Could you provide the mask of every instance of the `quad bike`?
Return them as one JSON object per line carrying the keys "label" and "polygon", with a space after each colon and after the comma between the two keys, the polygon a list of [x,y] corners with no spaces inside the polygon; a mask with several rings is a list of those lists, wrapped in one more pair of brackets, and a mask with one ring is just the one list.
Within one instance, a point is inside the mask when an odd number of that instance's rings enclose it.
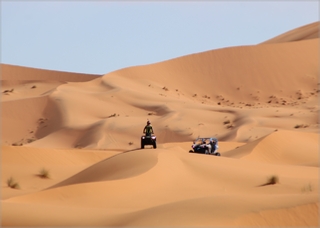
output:
{"label": "quad bike", "polygon": [[144,146],[147,145],[151,145],[154,147],[152,148],[157,148],[156,140],[156,136],[154,135],[152,135],[148,136],[144,135],[142,136],[141,137],[141,149],[144,149]]}

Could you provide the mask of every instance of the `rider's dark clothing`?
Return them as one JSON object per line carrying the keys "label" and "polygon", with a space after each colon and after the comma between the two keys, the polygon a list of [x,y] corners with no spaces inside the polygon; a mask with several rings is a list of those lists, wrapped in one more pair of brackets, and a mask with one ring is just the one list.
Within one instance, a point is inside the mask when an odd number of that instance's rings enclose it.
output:
{"label": "rider's dark clothing", "polygon": [[144,132],[146,136],[151,136],[151,134],[154,134],[153,129],[151,124],[147,125],[146,125],[143,131],[143,134]]}

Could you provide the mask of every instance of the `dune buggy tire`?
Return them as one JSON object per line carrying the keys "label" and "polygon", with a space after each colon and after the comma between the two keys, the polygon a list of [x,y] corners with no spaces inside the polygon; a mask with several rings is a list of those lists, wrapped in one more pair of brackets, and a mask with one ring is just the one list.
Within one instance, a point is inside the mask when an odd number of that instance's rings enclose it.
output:
{"label": "dune buggy tire", "polygon": [[153,148],[156,149],[157,147],[156,142],[153,142]]}
{"label": "dune buggy tire", "polygon": [[144,149],[144,144],[142,140],[141,141],[141,149]]}

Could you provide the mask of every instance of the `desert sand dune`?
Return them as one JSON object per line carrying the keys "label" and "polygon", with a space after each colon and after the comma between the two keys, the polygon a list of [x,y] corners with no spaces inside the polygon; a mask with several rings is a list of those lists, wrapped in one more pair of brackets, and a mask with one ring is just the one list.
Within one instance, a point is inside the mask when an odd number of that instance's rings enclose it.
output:
{"label": "desert sand dune", "polygon": [[120,155],[109,158],[94,165],[72,177],[50,188],[54,188],[66,185],[83,183],[101,181],[114,180],[128,178],[135,176],[148,171],[150,169],[157,163],[157,152],[151,152],[148,150],[139,150],[135,152],[127,152]]}
{"label": "desert sand dune", "polygon": [[[319,226],[319,138],[318,101],[319,49],[318,22],[292,30],[258,45],[232,47],[202,52],[148,65],[125,68],[103,75],[91,75],[29,68],[5,64],[1,65],[2,94],[1,177],[2,181],[1,208],[1,226],[70,226],[187,227],[242,227]],[[189,152],[193,140],[199,137],[218,137],[220,157]],[[150,147],[140,149],[140,137],[147,118],[151,121],[157,136],[157,150]],[[7,184],[10,178],[20,185],[16,188]],[[48,178],[41,178],[41,169],[48,172]]]}
{"label": "desert sand dune", "polygon": [[275,37],[262,43],[262,44],[275,43],[291,42],[305,40],[310,39],[319,38],[319,28],[320,24],[319,22],[315,22],[310,24],[302,26],[293,30],[291,30],[285,33]]}
{"label": "desert sand dune", "polygon": [[36,123],[40,126],[46,119],[45,115],[49,116],[53,115],[57,117],[57,113],[52,113],[51,101],[48,97],[58,86],[68,82],[79,81],[89,81],[101,76],[93,75],[64,72],[45,70],[11,65],[7,64],[1,64],[1,80],[2,94],[1,98],[2,104],[2,118],[6,121],[2,121],[2,129],[3,134],[1,139],[2,143],[9,144],[23,144],[31,141],[35,138],[39,138],[37,131],[39,126],[35,127]]}
{"label": "desert sand dune", "polygon": [[89,81],[94,78],[99,77],[99,75],[87,74],[78,73],[70,72],[57,71],[42,69],[32,68],[28,67],[18,66],[7,64],[1,64],[1,80],[5,82],[16,81],[20,82],[27,81],[53,81],[68,82]]}
{"label": "desert sand dune", "polygon": [[[199,135],[205,136],[214,134],[223,140],[234,141],[251,141],[264,135],[269,134],[277,128],[272,126],[280,119],[276,112],[269,121],[263,121],[257,120],[265,108],[269,112],[273,111],[286,110],[287,106],[291,107],[308,106],[308,102],[314,100],[317,95],[317,89],[318,39],[291,43],[230,48],[205,52],[146,66],[133,67],[113,72],[93,81],[64,84],[60,86],[48,96],[50,104],[45,108],[55,110],[50,112],[56,114],[48,117],[47,127],[37,132],[38,140],[32,143],[36,146],[49,146],[48,141],[54,142],[55,146],[63,148],[78,147],[106,149],[134,149],[127,144],[131,142],[139,144],[136,136],[140,134],[146,119],[150,119],[160,134],[159,142],[169,142],[173,138],[180,141],[189,140]],[[315,110],[310,110],[307,114],[286,118],[293,125],[298,125],[303,117],[306,126],[317,131],[317,122]],[[68,140],[69,144],[62,141],[67,131],[79,132],[72,134],[74,138]],[[252,135],[243,134],[250,129],[260,128]],[[229,118],[230,123],[228,129],[222,124]],[[127,142],[123,138],[124,131],[129,133]],[[201,77],[200,81],[196,83],[196,77]],[[199,110],[203,111],[200,119]],[[249,112],[257,113],[256,117]],[[152,77],[154,83],[149,83]]]}
{"label": "desert sand dune", "polygon": [[[116,151],[101,152],[97,151],[82,151],[79,153],[75,150],[65,150],[45,149],[30,147],[22,147],[2,146],[1,150],[2,152],[2,166],[1,179],[5,182],[8,178],[13,177],[20,183],[22,189],[19,191],[9,188],[3,188],[1,194],[2,198],[8,198],[17,195],[29,193],[42,190],[43,189],[51,186],[64,179],[68,178],[95,163],[108,157],[120,153]],[[39,178],[39,176],[41,169],[46,169],[50,173],[50,178],[44,179]]]}
{"label": "desert sand dune", "polygon": [[[155,224],[162,226],[177,225],[207,225],[211,224],[220,225],[231,225],[230,220],[234,220],[247,213],[284,208],[289,208],[299,205],[309,204],[317,201],[317,184],[318,178],[317,174],[318,168],[313,167],[291,166],[257,163],[221,157],[222,158],[212,156],[208,157],[196,154],[188,154],[183,149],[160,150],[151,156],[158,156],[158,161],[155,166],[153,161],[147,158],[145,163],[153,163],[153,168],[146,170],[139,175],[131,176],[125,174],[116,179],[108,179],[109,175],[106,171],[106,167],[101,165],[103,162],[96,164],[71,178],[85,181],[91,176],[91,182],[67,185],[12,198],[5,200],[4,205],[15,203],[41,205],[51,205],[53,209],[57,206],[99,208],[104,208],[107,214],[115,215],[116,220],[106,220],[101,225],[127,225],[131,226],[140,225],[148,226]],[[280,184],[274,185],[260,186],[267,181],[267,176],[274,174],[279,175]],[[138,158],[134,155],[140,151],[132,151],[109,158],[106,161],[132,153],[132,166],[136,169],[142,169],[135,165]],[[313,191],[304,192],[303,187],[307,188],[307,184],[313,185]],[[93,167],[97,175],[90,175]],[[81,225],[81,221],[74,221],[76,225]],[[124,171],[119,171],[120,176]],[[105,178],[101,178],[104,174]]]}
{"label": "desert sand dune", "polygon": [[318,167],[319,163],[318,143],[319,138],[318,134],[314,133],[305,133],[290,131],[283,131],[278,131],[254,141],[238,147],[229,151],[223,153],[224,156],[232,158],[238,158],[251,160],[262,162],[272,163],[279,164],[311,166]]}
{"label": "desert sand dune", "polygon": [[299,133],[291,131],[280,131],[272,134],[263,139],[259,144],[255,146],[253,151],[242,159],[252,159],[258,161],[265,161],[269,163],[283,164],[294,165],[308,165],[316,167],[319,167],[319,149],[318,145],[319,139],[319,135],[315,133]]}

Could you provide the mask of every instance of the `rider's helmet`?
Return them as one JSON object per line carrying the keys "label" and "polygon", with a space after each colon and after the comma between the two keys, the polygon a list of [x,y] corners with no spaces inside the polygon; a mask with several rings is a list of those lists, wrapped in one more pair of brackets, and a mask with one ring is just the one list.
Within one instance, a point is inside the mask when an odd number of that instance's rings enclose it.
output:
{"label": "rider's helmet", "polygon": [[147,122],[148,126],[150,123],[149,119]]}

